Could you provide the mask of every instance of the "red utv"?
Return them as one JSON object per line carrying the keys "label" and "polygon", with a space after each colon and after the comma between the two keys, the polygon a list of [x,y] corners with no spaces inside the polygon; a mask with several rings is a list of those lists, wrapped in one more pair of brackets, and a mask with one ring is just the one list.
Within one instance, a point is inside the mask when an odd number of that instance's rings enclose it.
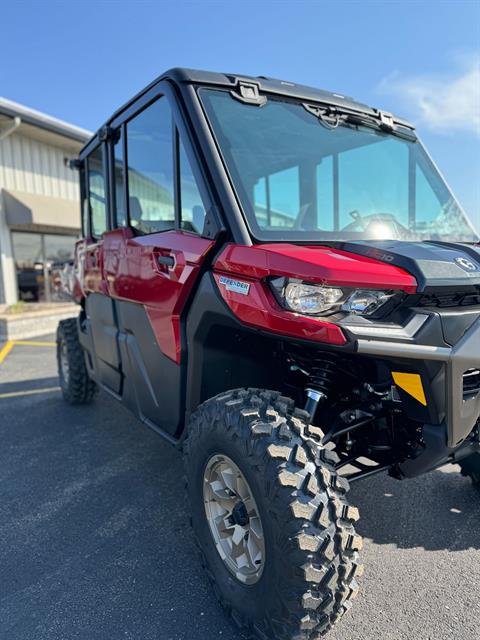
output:
{"label": "red utv", "polygon": [[399,479],[416,476],[449,462],[460,462],[463,472],[480,484],[480,240],[408,122],[344,96],[271,79],[175,69],[164,74],[113,115],[84,148],[79,159],[84,238],[76,246],[74,297],[81,307],[78,320],[61,321],[58,331],[58,363],[64,398],[71,403],[90,402],[100,387],[130,408],[144,424],[183,450],[195,533],[218,598],[237,623],[263,639],[292,640],[315,638],[328,630],[348,608],[358,589],[360,538],[354,530],[359,511],[347,502],[349,483],[385,471]]}

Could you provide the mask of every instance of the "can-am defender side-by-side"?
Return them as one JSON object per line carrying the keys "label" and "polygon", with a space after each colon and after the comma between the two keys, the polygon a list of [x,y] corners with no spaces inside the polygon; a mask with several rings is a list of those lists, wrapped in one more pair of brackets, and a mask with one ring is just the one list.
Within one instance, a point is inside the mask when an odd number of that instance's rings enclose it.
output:
{"label": "can-am defender side-by-side", "polygon": [[143,423],[183,449],[194,532],[217,597],[236,622],[262,639],[296,640],[316,638],[327,631],[349,607],[358,590],[360,538],[354,530],[359,511],[347,501],[349,483],[383,471],[399,479],[413,477],[452,461],[461,464],[462,472],[480,485],[480,240],[408,122],[339,95],[272,79],[175,69],[164,74],[112,116],[84,148],[76,165],[80,173],[84,237],[77,244],[73,296],[80,305],[79,318],[61,322],[58,331],[58,363],[64,398],[71,403],[87,403],[100,387],[130,408]]}

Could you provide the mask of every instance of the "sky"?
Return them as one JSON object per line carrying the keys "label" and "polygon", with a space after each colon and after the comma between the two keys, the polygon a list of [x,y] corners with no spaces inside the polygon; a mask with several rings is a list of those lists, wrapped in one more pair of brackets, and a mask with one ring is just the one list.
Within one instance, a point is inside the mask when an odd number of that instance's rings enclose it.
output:
{"label": "sky", "polygon": [[4,2],[1,10],[2,32],[0,42],[0,95],[94,131],[122,104],[169,67],[181,66],[249,75],[265,75],[342,93],[372,106],[396,113],[417,124],[418,132],[461,203],[480,230],[480,0],[431,1],[303,0],[186,1],[106,0],[30,1]]}

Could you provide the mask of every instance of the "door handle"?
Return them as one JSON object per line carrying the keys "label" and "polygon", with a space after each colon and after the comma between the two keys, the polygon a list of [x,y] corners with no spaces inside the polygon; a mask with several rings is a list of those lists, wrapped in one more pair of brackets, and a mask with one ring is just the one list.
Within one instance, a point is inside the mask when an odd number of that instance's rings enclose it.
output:
{"label": "door handle", "polygon": [[176,263],[174,256],[168,255],[158,255],[157,258],[158,263],[162,265],[165,265],[172,269],[175,267],[175,263]]}

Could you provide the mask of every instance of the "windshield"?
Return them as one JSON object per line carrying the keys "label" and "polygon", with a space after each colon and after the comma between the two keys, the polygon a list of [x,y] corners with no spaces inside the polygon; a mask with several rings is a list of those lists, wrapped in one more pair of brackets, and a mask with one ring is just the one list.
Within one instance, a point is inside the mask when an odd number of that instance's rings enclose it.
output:
{"label": "windshield", "polygon": [[223,90],[200,89],[200,96],[254,237],[260,241],[291,240],[307,241],[386,240],[476,242],[480,239],[418,140],[404,138],[362,125],[343,123],[333,128],[305,109],[303,104],[270,99],[261,107],[242,103]]}

